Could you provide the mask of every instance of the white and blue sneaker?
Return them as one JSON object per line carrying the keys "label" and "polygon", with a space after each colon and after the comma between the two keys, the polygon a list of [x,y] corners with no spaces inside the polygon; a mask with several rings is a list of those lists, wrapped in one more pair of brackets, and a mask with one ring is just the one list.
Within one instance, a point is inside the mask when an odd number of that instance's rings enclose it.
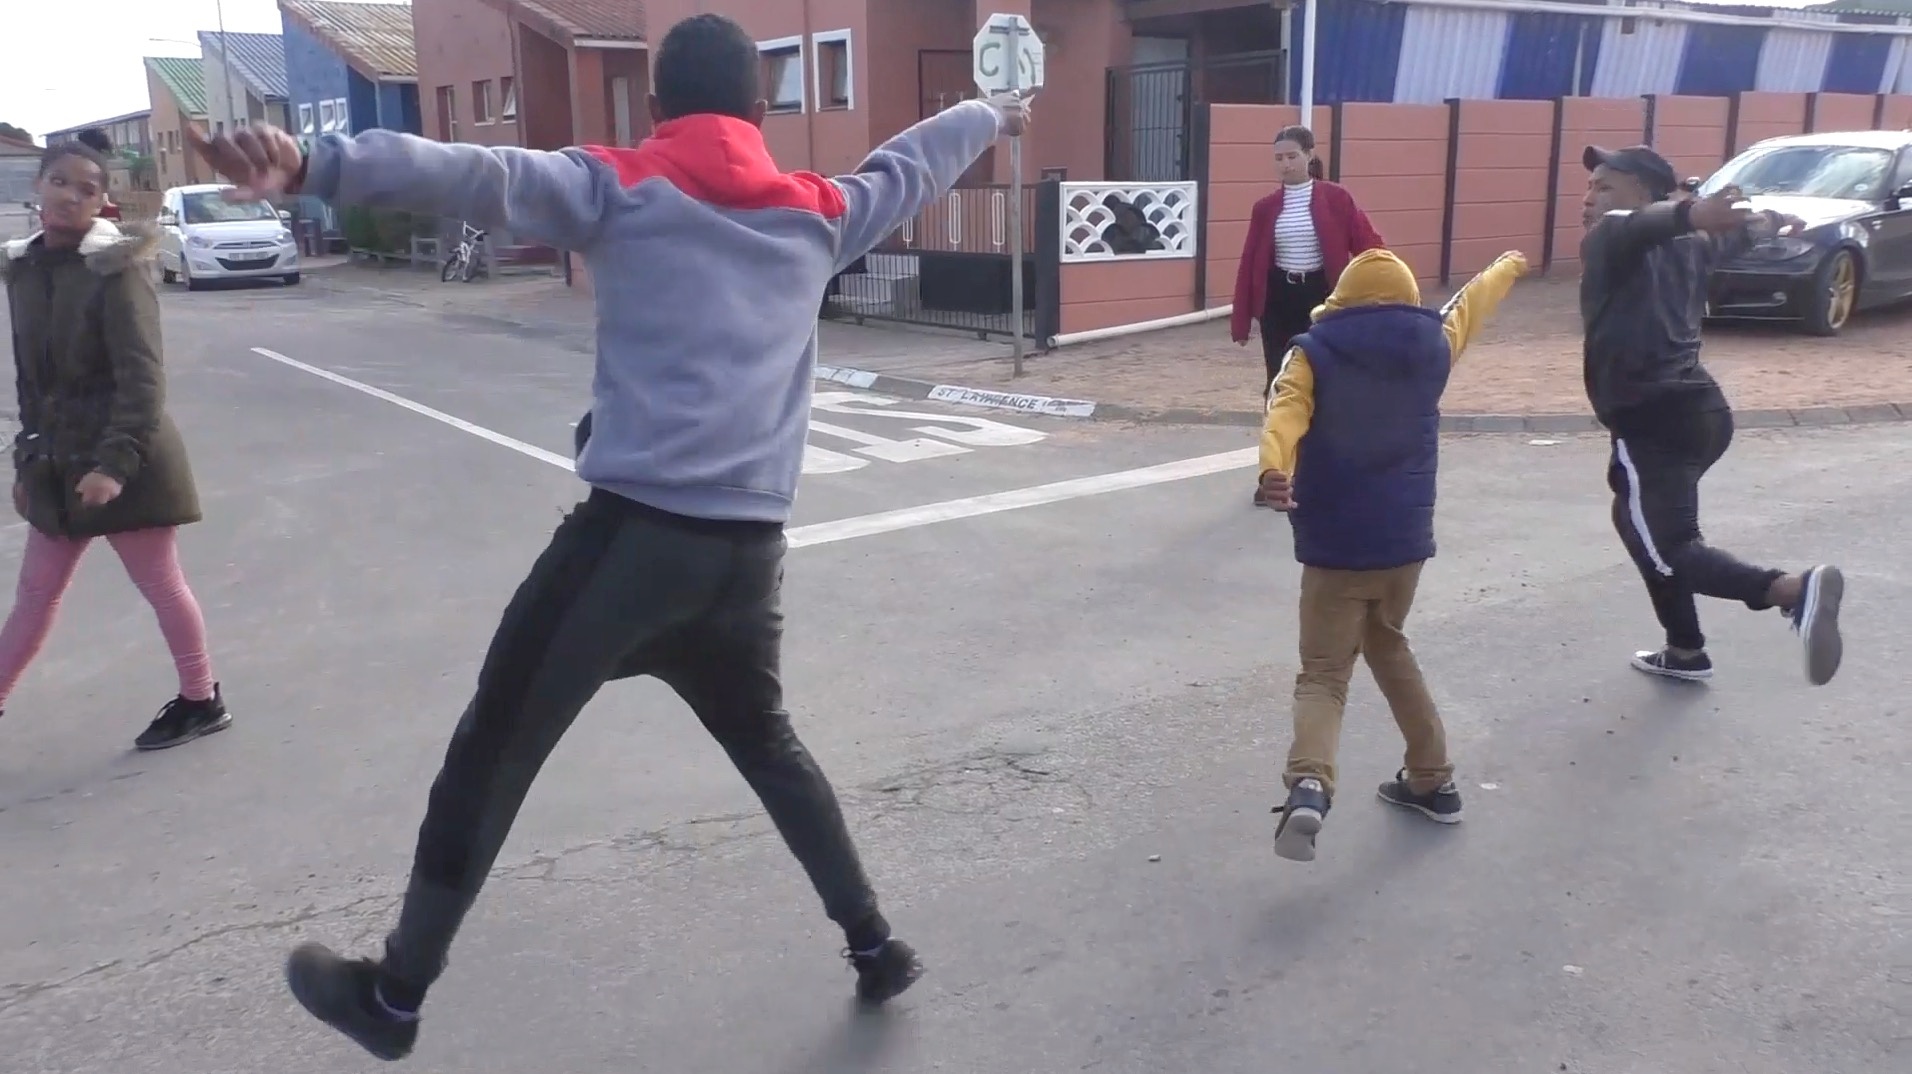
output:
{"label": "white and blue sneaker", "polygon": [[1330,806],[1330,800],[1321,781],[1311,778],[1297,780],[1284,803],[1273,810],[1281,816],[1275,835],[1275,850],[1278,856],[1291,861],[1307,862],[1315,860],[1315,841]]}
{"label": "white and blue sneaker", "polygon": [[1835,675],[1842,661],[1843,643],[1838,624],[1844,592],[1843,574],[1837,566],[1821,565],[1808,569],[1802,576],[1801,598],[1789,614],[1793,628],[1803,641],[1807,679],[1814,686],[1827,684]]}

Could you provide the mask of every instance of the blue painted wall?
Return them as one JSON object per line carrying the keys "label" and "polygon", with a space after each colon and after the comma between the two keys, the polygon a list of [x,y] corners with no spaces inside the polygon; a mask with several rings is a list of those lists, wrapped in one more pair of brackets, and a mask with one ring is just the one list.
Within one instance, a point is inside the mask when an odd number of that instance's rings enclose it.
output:
{"label": "blue painted wall", "polygon": [[317,126],[317,102],[347,96],[350,69],[344,60],[292,19],[282,15],[283,37],[289,96],[288,111],[291,122],[298,125],[300,105],[310,105],[314,114],[314,125]]}

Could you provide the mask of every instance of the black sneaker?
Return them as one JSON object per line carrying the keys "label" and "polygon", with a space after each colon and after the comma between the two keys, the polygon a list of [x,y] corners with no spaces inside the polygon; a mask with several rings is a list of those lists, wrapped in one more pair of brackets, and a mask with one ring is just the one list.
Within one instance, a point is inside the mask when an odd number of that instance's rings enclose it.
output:
{"label": "black sneaker", "polygon": [[136,749],[150,751],[170,748],[225,729],[231,724],[232,718],[224,703],[220,688],[216,683],[212,697],[204,700],[190,700],[181,696],[168,702],[135,741]]}
{"label": "black sneaker", "polygon": [[1842,661],[1843,644],[1839,626],[1839,618],[1844,589],[1843,573],[1837,566],[1820,565],[1804,572],[1800,602],[1789,612],[1793,627],[1804,643],[1807,678],[1812,685],[1826,685],[1834,676]]}
{"label": "black sneaker", "polygon": [[408,1056],[414,1048],[419,1028],[417,1015],[401,1016],[386,1008],[375,992],[379,974],[378,965],[367,959],[347,960],[320,944],[306,943],[293,950],[286,963],[286,980],[295,998],[313,1016],[354,1041],[379,1060],[394,1061]]}
{"label": "black sneaker", "polygon": [[1462,801],[1455,784],[1450,780],[1431,792],[1421,793],[1413,791],[1404,769],[1391,781],[1378,787],[1378,795],[1383,801],[1417,811],[1438,823],[1454,824],[1462,821]]}
{"label": "black sneaker", "polygon": [[1648,674],[1675,680],[1695,682],[1709,680],[1713,674],[1713,667],[1709,657],[1704,651],[1688,656],[1675,654],[1664,649],[1659,651],[1643,651],[1635,653],[1630,664],[1635,669]]}
{"label": "black sneaker", "polygon": [[1320,780],[1305,778],[1296,782],[1284,804],[1273,811],[1281,815],[1275,835],[1275,853],[1284,859],[1303,862],[1314,861],[1316,839],[1331,804]]}
{"label": "black sneaker", "polygon": [[846,952],[845,956],[857,973],[856,995],[859,1001],[873,1005],[881,1004],[907,990],[925,973],[925,966],[913,948],[902,940],[891,938],[871,953]]}

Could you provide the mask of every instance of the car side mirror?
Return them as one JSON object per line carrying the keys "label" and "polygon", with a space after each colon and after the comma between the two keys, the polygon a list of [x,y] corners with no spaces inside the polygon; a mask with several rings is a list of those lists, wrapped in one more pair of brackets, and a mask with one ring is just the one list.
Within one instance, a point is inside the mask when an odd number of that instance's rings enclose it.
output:
{"label": "car side mirror", "polygon": [[292,214],[287,210],[280,209],[277,214],[278,218],[282,223],[289,224],[292,220]]}
{"label": "car side mirror", "polygon": [[177,218],[172,212],[166,211],[161,211],[156,218],[158,224],[162,226],[176,226],[177,222]]}
{"label": "car side mirror", "polygon": [[1893,197],[1900,200],[1912,200],[1912,181],[1909,181],[1894,192]]}
{"label": "car side mirror", "polygon": [[1680,183],[1680,189],[1690,194],[1696,194],[1702,184],[1702,180],[1698,177],[1689,177]]}

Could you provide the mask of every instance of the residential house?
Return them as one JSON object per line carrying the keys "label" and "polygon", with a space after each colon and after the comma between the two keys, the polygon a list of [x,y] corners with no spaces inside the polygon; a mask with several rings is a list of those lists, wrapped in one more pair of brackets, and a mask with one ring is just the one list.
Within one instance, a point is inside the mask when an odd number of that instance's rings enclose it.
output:
{"label": "residential house", "polygon": [[519,117],[514,25],[503,10],[482,0],[416,0],[411,4],[417,62],[422,133],[435,139],[493,145],[523,145]]}
{"label": "residential house", "polygon": [[203,64],[199,57],[146,57],[143,62],[146,69],[150,106],[149,126],[154,147],[156,187],[162,189],[210,181],[211,172],[188,146],[185,133],[190,127],[203,133],[207,130]]}
{"label": "residential house", "polygon": [[287,106],[288,92],[283,38],[277,34],[198,32],[202,52],[207,115],[214,132],[260,120],[291,130]]}
{"label": "residential house", "polygon": [[403,3],[337,2],[333,0],[280,0],[289,106],[295,119],[291,129],[305,140],[327,132],[349,133],[378,128],[422,133],[411,8]]}
{"label": "residential house", "polygon": [[72,140],[84,129],[97,128],[108,134],[117,151],[108,175],[109,189],[116,194],[136,190],[156,190],[158,181],[153,154],[154,147],[150,124],[151,110],[146,109],[50,132],[44,136],[48,146]]}

